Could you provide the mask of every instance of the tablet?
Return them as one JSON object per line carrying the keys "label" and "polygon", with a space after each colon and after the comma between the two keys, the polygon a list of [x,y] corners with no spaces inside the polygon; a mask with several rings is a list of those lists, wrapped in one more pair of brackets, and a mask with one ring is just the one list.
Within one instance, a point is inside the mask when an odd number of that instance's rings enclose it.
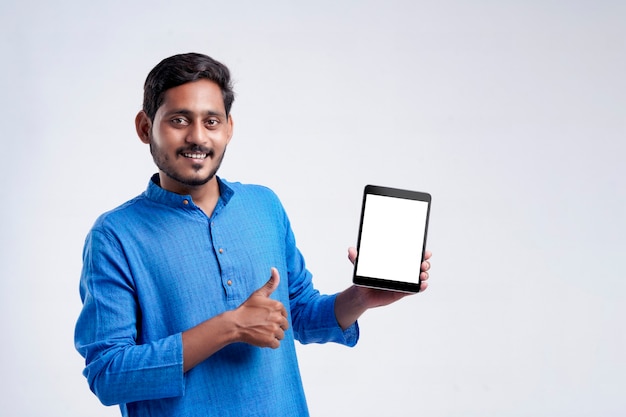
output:
{"label": "tablet", "polygon": [[419,291],[421,266],[424,258],[431,200],[431,195],[427,193],[372,185],[367,185],[364,191],[357,247],[357,257],[355,262],[353,280],[354,284],[368,287],[414,293]]}

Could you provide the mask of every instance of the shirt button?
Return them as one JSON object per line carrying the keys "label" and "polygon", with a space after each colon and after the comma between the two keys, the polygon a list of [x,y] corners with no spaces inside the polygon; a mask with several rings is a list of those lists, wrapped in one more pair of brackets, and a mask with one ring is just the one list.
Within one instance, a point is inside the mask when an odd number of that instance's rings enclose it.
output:
{"label": "shirt button", "polygon": [[231,286],[232,285],[232,281],[230,280],[228,280],[227,283],[227,285]]}
{"label": "shirt button", "polygon": [[219,250],[220,255],[221,254],[225,251],[221,248]]}
{"label": "shirt button", "polygon": [[184,201],[183,199],[183,204],[186,205],[190,204],[189,203],[189,202],[186,198]]}

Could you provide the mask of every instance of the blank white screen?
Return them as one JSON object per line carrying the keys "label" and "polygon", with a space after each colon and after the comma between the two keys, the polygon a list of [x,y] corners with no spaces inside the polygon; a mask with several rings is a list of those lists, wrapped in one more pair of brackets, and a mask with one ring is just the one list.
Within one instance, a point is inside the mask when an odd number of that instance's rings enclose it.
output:
{"label": "blank white screen", "polygon": [[359,251],[357,269],[357,275],[367,277],[414,283],[419,283],[420,267],[424,240],[428,203],[420,201],[369,194],[366,197]]}

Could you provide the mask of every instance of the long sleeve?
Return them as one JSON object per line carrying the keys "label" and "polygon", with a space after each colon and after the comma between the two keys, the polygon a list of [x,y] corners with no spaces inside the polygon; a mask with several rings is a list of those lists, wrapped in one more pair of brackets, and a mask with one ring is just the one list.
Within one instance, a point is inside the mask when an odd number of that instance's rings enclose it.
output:
{"label": "long sleeve", "polygon": [[84,305],[76,326],[75,335],[76,348],[87,361],[84,373],[92,390],[104,404],[109,405],[141,400],[171,397],[183,395],[184,391],[182,359],[182,338],[180,333],[142,344],[138,344],[138,328],[141,309],[137,302],[137,297],[132,276],[121,248],[114,238],[101,231],[93,230],[86,239],[83,257],[84,262],[80,285],[80,294]]}
{"label": "long sleeve", "polygon": [[306,269],[304,258],[296,246],[295,238],[286,215],[284,218],[286,234],[285,254],[289,278],[290,302],[295,338],[304,344],[334,342],[352,347],[356,345],[359,337],[359,328],[356,322],[344,331],[337,322],[334,310],[336,295],[322,295],[313,286],[311,273]]}

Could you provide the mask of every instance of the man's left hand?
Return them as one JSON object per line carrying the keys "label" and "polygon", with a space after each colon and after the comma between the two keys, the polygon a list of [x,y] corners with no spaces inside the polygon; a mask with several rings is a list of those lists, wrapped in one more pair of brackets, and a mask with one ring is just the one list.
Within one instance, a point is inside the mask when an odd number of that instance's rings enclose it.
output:
{"label": "man's left hand", "polygon": [[[362,303],[367,309],[388,305],[408,295],[412,295],[409,293],[388,290],[383,290],[364,287],[356,286]],[[431,265],[429,260],[433,254],[429,251],[425,252],[424,260],[421,265],[421,271],[420,275],[421,283],[419,292],[422,292],[426,290],[428,286],[429,270]],[[348,259],[354,264],[357,254],[357,249],[351,246],[348,250]]]}

